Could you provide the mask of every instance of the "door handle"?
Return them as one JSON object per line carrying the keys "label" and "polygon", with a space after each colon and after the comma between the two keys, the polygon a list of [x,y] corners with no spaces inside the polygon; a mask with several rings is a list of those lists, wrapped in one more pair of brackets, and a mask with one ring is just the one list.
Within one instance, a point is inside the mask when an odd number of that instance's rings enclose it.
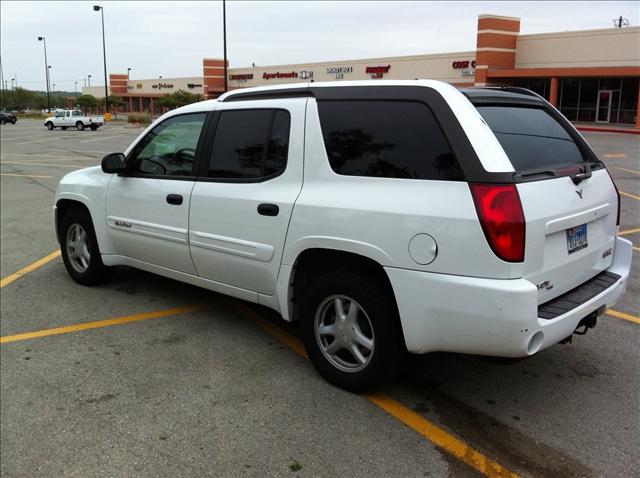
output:
{"label": "door handle", "polygon": [[181,205],[183,202],[183,196],[178,194],[170,194],[166,196],[166,200],[168,204],[175,205]]}
{"label": "door handle", "polygon": [[279,208],[278,205],[274,204],[266,203],[261,203],[263,204],[259,204],[257,208],[257,212],[261,215],[268,216],[277,216],[279,212]]}

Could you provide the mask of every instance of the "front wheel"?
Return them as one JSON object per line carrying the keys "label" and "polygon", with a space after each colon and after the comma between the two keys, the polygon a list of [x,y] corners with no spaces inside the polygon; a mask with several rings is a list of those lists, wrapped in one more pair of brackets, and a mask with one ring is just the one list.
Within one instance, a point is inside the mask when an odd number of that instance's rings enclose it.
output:
{"label": "front wheel", "polygon": [[52,122],[47,122],[46,125],[47,129],[50,131],[54,129],[54,126]]}
{"label": "front wheel", "polygon": [[81,131],[84,130],[84,124],[80,121],[79,120],[76,124],[76,126],[77,130]]}
{"label": "front wheel", "polygon": [[15,118],[14,119],[13,118],[11,122],[13,122],[11,123],[15,125],[17,121],[17,119]]}
{"label": "front wheel", "polygon": [[389,380],[394,376],[403,355],[403,345],[397,309],[392,294],[381,283],[360,272],[339,270],[325,273],[313,282],[302,301],[301,332],[306,351],[312,363],[326,380],[349,391],[360,392],[373,388]]}
{"label": "front wheel", "polygon": [[95,285],[109,278],[110,269],[103,264],[91,219],[87,212],[80,210],[71,210],[63,219],[60,233],[62,257],[66,268],[73,280],[83,285]]}
{"label": "front wheel", "polygon": [[92,131],[96,131],[98,129],[98,125],[94,124],[92,124],[91,123],[90,128]]}

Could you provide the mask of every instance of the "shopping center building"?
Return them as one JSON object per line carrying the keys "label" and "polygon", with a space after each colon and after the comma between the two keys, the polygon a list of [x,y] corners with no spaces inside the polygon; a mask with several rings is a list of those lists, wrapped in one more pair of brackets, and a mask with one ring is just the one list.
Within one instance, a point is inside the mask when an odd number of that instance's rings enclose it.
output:
{"label": "shopping center building", "polygon": [[[238,68],[228,68],[228,89],[299,82],[393,79],[433,79],[447,82],[457,87],[510,85],[526,87],[542,95],[561,110],[573,122],[630,125],[640,128],[639,99],[640,83],[640,27],[616,28],[521,35],[520,31],[521,19],[487,14],[478,16],[476,50],[448,53],[350,60],[337,59],[329,62]],[[154,100],[167,93],[183,90],[208,99],[215,98],[224,92],[224,62],[220,59],[203,59],[203,77],[150,79],[142,80],[128,79],[126,74],[109,74],[109,94],[121,97],[124,103],[119,109],[125,112],[142,111],[157,114],[161,112],[154,104]],[[97,98],[104,98],[104,86],[83,87],[83,94],[91,94]]]}

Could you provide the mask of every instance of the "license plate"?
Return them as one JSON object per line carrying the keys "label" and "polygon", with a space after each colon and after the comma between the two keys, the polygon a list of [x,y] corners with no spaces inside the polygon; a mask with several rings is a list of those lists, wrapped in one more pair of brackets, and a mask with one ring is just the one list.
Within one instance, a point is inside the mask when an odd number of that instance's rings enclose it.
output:
{"label": "license plate", "polygon": [[583,224],[566,230],[567,243],[568,253],[570,254],[580,250],[588,246],[587,235],[587,224]]}

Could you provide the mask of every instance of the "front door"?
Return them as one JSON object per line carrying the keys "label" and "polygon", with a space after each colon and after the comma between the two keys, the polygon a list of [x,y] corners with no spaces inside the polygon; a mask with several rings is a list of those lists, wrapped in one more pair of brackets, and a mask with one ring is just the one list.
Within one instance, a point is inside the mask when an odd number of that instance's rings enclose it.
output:
{"label": "front door", "polygon": [[596,122],[605,123],[610,122],[611,104],[612,96],[612,90],[600,90],[598,95],[597,110]]}
{"label": "front door", "polygon": [[155,127],[136,145],[126,159],[130,172],[113,177],[109,184],[106,201],[107,224],[109,236],[118,254],[139,261],[194,275],[195,269],[189,253],[188,242],[188,224],[191,195],[195,182],[195,164],[201,132],[206,116],[205,112],[170,117]]}
{"label": "front door", "polygon": [[217,124],[209,158],[203,157],[201,175],[193,190],[190,217],[190,250],[198,273],[201,277],[248,291],[269,295],[274,294],[288,225],[295,201],[302,187],[304,118],[306,97],[276,101],[268,100],[242,102],[242,107],[235,103],[221,103],[216,108]]}

